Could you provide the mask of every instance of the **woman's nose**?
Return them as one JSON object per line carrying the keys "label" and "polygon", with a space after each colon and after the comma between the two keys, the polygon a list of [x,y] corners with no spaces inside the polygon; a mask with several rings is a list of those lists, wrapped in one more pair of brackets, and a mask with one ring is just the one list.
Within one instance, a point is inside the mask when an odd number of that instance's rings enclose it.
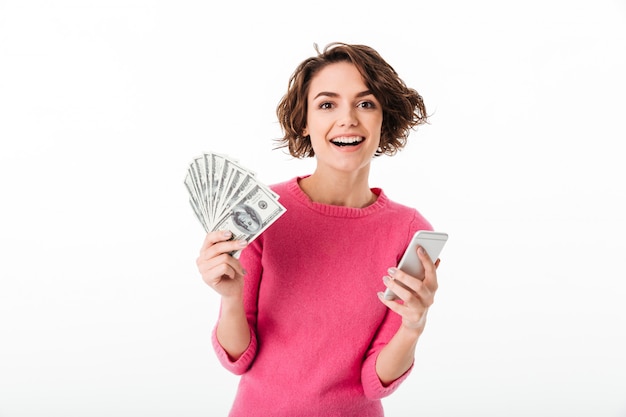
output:
{"label": "woman's nose", "polygon": [[358,120],[356,116],[356,109],[350,107],[345,109],[340,115],[337,121],[338,126],[344,127],[349,126],[354,126],[358,125]]}

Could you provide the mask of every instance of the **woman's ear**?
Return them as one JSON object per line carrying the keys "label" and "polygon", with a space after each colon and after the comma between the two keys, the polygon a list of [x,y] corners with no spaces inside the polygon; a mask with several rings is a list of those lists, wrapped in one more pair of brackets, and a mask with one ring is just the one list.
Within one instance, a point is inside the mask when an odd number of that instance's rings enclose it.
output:
{"label": "woman's ear", "polygon": [[305,127],[303,130],[302,135],[303,137],[307,137],[308,135],[308,129]]}

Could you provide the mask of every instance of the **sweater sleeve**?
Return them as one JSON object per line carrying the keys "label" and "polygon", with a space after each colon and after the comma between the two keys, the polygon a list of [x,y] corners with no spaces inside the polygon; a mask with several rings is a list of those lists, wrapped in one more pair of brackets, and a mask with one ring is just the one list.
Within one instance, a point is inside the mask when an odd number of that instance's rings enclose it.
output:
{"label": "sweater sleeve", "polygon": [[[361,378],[365,395],[371,400],[381,399],[393,393],[409,375],[413,368],[413,363],[410,367],[404,374],[387,386],[383,385],[378,376],[376,369],[376,361],[381,350],[388,343],[398,330],[401,324],[402,318],[391,310],[387,310],[386,315],[366,355],[361,371]],[[432,225],[417,211],[413,209],[413,216],[408,228],[402,233],[407,233],[402,238],[408,243],[410,239],[417,230],[433,230]],[[401,255],[399,254],[398,261]]]}
{"label": "sweater sleeve", "polygon": [[376,371],[376,362],[380,352],[397,331],[401,323],[401,317],[388,309],[385,319],[381,325],[374,340],[367,353],[361,369],[361,378],[365,396],[371,400],[377,400],[388,396],[394,392],[408,376],[413,369],[413,365],[400,377],[387,386],[383,385]]}
{"label": "sweater sleeve", "polygon": [[262,236],[260,236],[241,252],[240,261],[243,267],[246,271],[244,278],[244,307],[251,334],[250,344],[240,357],[234,361],[232,359],[220,344],[217,338],[217,325],[213,327],[212,336],[212,343],[218,359],[224,368],[237,375],[244,374],[252,365],[256,356],[258,345],[258,341],[256,333],[257,311],[258,292],[262,273],[261,259],[262,247]]}
{"label": "sweater sleeve", "polygon": [[240,375],[246,372],[251,365],[256,355],[257,347],[257,341],[255,333],[251,330],[251,340],[248,347],[241,356],[241,357],[234,361],[230,357],[218,341],[216,333],[217,326],[215,326],[212,333],[212,343],[218,359],[224,368],[236,375]]}

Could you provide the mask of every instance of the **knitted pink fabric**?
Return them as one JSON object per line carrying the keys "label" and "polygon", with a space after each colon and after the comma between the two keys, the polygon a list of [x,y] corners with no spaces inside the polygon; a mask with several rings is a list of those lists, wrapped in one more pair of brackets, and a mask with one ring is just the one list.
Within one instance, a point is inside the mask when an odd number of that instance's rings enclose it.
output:
{"label": "knitted pink fabric", "polygon": [[375,371],[376,356],[398,329],[402,319],[377,300],[377,292],[384,290],[382,279],[389,267],[396,265],[414,232],[418,230],[432,230],[431,225],[416,210],[393,202],[379,189],[371,189],[378,197],[375,203],[363,209],[320,204],[311,201],[298,185],[299,177],[273,186],[287,212],[266,230],[241,253],[240,259],[247,272],[244,287],[244,302],[252,337],[249,347],[239,359],[233,362],[219,344],[213,330],[213,344],[218,357],[225,368],[238,375],[242,375],[230,416],[235,417],[378,416],[384,416],[380,399],[394,392],[411,370],[388,386],[382,385]]}

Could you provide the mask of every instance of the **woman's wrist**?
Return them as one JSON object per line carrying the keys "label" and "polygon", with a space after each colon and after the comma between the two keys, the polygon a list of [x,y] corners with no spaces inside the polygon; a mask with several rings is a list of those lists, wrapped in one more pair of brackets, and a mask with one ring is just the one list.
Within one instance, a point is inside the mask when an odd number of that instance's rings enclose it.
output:
{"label": "woman's wrist", "polygon": [[413,339],[417,341],[423,332],[425,327],[425,320],[421,320],[420,323],[415,324],[407,323],[403,320],[402,324],[398,331],[403,337],[409,339]]}
{"label": "woman's wrist", "polygon": [[242,295],[231,295],[229,296],[222,296],[221,303],[222,314],[230,312],[237,312],[243,310],[243,299]]}

